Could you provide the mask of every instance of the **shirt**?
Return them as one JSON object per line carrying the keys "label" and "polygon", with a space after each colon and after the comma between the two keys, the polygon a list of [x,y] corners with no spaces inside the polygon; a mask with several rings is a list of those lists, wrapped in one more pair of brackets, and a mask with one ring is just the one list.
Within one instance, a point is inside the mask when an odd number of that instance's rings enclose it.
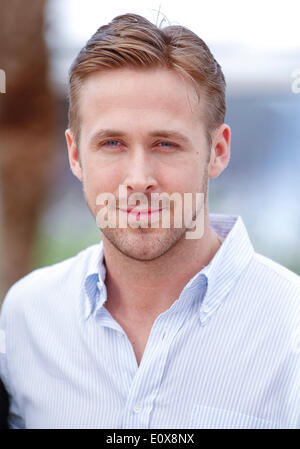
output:
{"label": "shirt", "polygon": [[241,217],[210,214],[210,225],[224,241],[210,263],[189,280],[169,309],[159,315],[153,324],[139,367],[131,344],[124,330],[106,309],[105,262],[102,242],[89,247],[74,257],[49,267],[37,269],[16,283],[8,292],[1,313],[1,376],[10,396],[9,422],[11,427],[26,428],[195,429],[200,428],[300,428],[300,287],[299,276],[267,258],[255,252]]}

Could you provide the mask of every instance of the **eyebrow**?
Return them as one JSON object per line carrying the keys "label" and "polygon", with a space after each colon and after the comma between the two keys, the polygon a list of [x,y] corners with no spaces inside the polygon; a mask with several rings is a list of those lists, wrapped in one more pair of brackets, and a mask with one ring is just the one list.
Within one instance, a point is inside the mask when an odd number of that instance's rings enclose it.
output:
{"label": "eyebrow", "polygon": [[191,143],[189,138],[183,134],[177,131],[169,130],[157,130],[149,134],[151,135],[149,136],[156,137],[174,138],[174,139],[182,141],[184,143],[189,144]]}
{"label": "eyebrow", "polygon": [[[180,141],[186,144],[190,144],[191,143],[189,138],[183,134],[177,131],[171,130],[156,130],[149,133],[149,136],[154,137],[161,137],[179,140]],[[124,132],[116,129],[100,129],[93,134],[90,139],[90,144],[92,145],[96,144],[99,140],[103,138],[114,137],[118,136],[121,137],[125,137],[128,135]]]}

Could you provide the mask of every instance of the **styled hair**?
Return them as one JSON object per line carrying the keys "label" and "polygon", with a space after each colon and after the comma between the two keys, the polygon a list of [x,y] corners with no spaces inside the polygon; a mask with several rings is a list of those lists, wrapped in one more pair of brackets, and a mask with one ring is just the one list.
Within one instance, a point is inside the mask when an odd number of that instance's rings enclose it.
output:
{"label": "styled hair", "polygon": [[108,24],[100,27],[80,51],[71,66],[69,73],[69,126],[74,136],[75,142],[79,147],[80,135],[80,123],[79,104],[80,90],[84,80],[90,75],[96,72],[112,70],[119,68],[165,68],[175,71],[193,84],[198,97],[202,94],[206,106],[204,119],[208,139],[211,143],[211,132],[224,122],[226,109],[225,96],[226,83],[221,67],[214,58],[205,42],[194,33],[185,27],[177,25],[172,25],[161,28],[155,25],[140,15],[132,14],[124,14],[116,17]]}

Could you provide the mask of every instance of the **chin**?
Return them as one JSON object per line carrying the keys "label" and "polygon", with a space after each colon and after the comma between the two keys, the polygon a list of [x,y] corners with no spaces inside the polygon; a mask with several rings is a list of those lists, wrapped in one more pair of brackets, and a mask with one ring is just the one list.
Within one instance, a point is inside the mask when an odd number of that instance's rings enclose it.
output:
{"label": "chin", "polygon": [[153,229],[149,228],[127,229],[114,229],[106,228],[101,230],[103,235],[119,252],[132,259],[142,261],[151,261],[162,256],[173,248],[184,238],[186,230],[184,229]]}

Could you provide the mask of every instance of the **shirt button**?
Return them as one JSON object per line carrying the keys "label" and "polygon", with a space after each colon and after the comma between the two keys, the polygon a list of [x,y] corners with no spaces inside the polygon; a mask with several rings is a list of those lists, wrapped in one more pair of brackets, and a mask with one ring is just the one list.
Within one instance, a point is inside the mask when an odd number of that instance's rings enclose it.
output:
{"label": "shirt button", "polygon": [[102,284],[99,282],[97,282],[97,286],[99,290],[102,288]]}
{"label": "shirt button", "polygon": [[209,311],[209,306],[205,304],[204,304],[202,308],[203,312],[206,313]]}
{"label": "shirt button", "polygon": [[139,413],[140,412],[142,407],[140,403],[137,403],[134,407],[134,411],[135,413]]}
{"label": "shirt button", "polygon": [[123,335],[123,333],[118,331],[117,333],[118,337],[122,337]]}
{"label": "shirt button", "polygon": [[161,336],[161,340],[163,340],[165,337],[166,333],[165,330]]}

